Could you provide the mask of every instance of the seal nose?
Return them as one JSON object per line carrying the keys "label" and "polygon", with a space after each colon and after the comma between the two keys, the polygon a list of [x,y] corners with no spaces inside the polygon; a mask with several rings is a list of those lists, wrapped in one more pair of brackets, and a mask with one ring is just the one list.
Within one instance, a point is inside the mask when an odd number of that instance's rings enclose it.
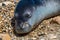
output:
{"label": "seal nose", "polygon": [[21,27],[23,32],[27,32],[26,33],[30,31],[31,30],[30,27],[31,29],[30,23],[29,25],[26,21],[26,23],[24,23],[22,27]]}

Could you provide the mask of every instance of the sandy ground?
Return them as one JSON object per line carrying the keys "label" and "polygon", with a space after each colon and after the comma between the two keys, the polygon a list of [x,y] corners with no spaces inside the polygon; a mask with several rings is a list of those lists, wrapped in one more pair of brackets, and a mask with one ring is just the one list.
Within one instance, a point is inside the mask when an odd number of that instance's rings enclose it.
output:
{"label": "sandy ground", "polygon": [[[56,16],[57,17],[49,18],[49,19],[44,20],[37,26],[37,28],[28,34],[26,35],[25,33],[24,35],[20,35],[18,36],[18,34],[16,34],[13,32],[13,27],[11,26],[11,20],[13,18],[14,15],[14,9],[15,9],[15,7],[18,1],[15,2],[13,0],[9,0],[12,4],[9,4],[9,5],[4,5],[4,4],[2,6],[0,6],[0,38],[2,38],[3,39],[3,37],[6,38],[3,35],[6,35],[7,38],[11,38],[7,40],[60,40],[60,16]],[[0,1],[1,4],[2,2],[6,2],[3,0],[3,1]],[[7,35],[6,34],[8,34],[9,37],[7,37]],[[2,33],[3,35],[1,35]],[[3,37],[1,37],[1,36],[3,36]]]}

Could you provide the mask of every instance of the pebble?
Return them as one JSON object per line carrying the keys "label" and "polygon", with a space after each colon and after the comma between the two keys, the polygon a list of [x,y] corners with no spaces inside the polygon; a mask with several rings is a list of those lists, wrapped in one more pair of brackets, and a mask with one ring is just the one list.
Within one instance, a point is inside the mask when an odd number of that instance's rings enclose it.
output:
{"label": "pebble", "polygon": [[53,20],[55,22],[59,24],[60,24],[60,16],[56,16],[58,17],[54,17]]}
{"label": "pebble", "polygon": [[1,2],[6,6],[13,3],[9,1],[4,1],[6,2]]}
{"label": "pebble", "polygon": [[0,3],[0,6],[2,6],[2,3]]}
{"label": "pebble", "polygon": [[57,35],[55,34],[49,34],[46,36],[50,39],[56,39],[57,37]]}

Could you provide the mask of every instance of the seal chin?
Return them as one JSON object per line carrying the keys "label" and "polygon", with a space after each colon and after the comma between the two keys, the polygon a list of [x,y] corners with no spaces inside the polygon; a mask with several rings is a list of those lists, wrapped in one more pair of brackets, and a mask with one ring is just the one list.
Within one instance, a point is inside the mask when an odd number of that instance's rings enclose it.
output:
{"label": "seal chin", "polygon": [[[27,33],[31,31],[31,27],[30,24],[26,23],[21,23],[20,25],[15,27],[15,31],[20,34],[22,34]],[[18,25],[17,23],[16,25]]]}

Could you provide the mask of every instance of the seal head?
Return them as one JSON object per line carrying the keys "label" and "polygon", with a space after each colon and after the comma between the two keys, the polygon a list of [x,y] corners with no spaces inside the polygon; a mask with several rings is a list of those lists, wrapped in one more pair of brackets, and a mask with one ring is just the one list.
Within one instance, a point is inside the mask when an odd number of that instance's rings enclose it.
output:
{"label": "seal head", "polygon": [[55,15],[56,13],[54,12],[58,12],[56,11],[60,10],[60,4],[58,2],[50,0],[51,1],[47,0],[49,1],[45,0],[23,0],[19,1],[19,2],[16,7],[14,15],[15,19],[15,31],[20,34],[26,33],[30,32],[34,27],[35,29],[34,25],[40,22],[45,18],[46,18],[50,16],[51,18],[51,15]]}

